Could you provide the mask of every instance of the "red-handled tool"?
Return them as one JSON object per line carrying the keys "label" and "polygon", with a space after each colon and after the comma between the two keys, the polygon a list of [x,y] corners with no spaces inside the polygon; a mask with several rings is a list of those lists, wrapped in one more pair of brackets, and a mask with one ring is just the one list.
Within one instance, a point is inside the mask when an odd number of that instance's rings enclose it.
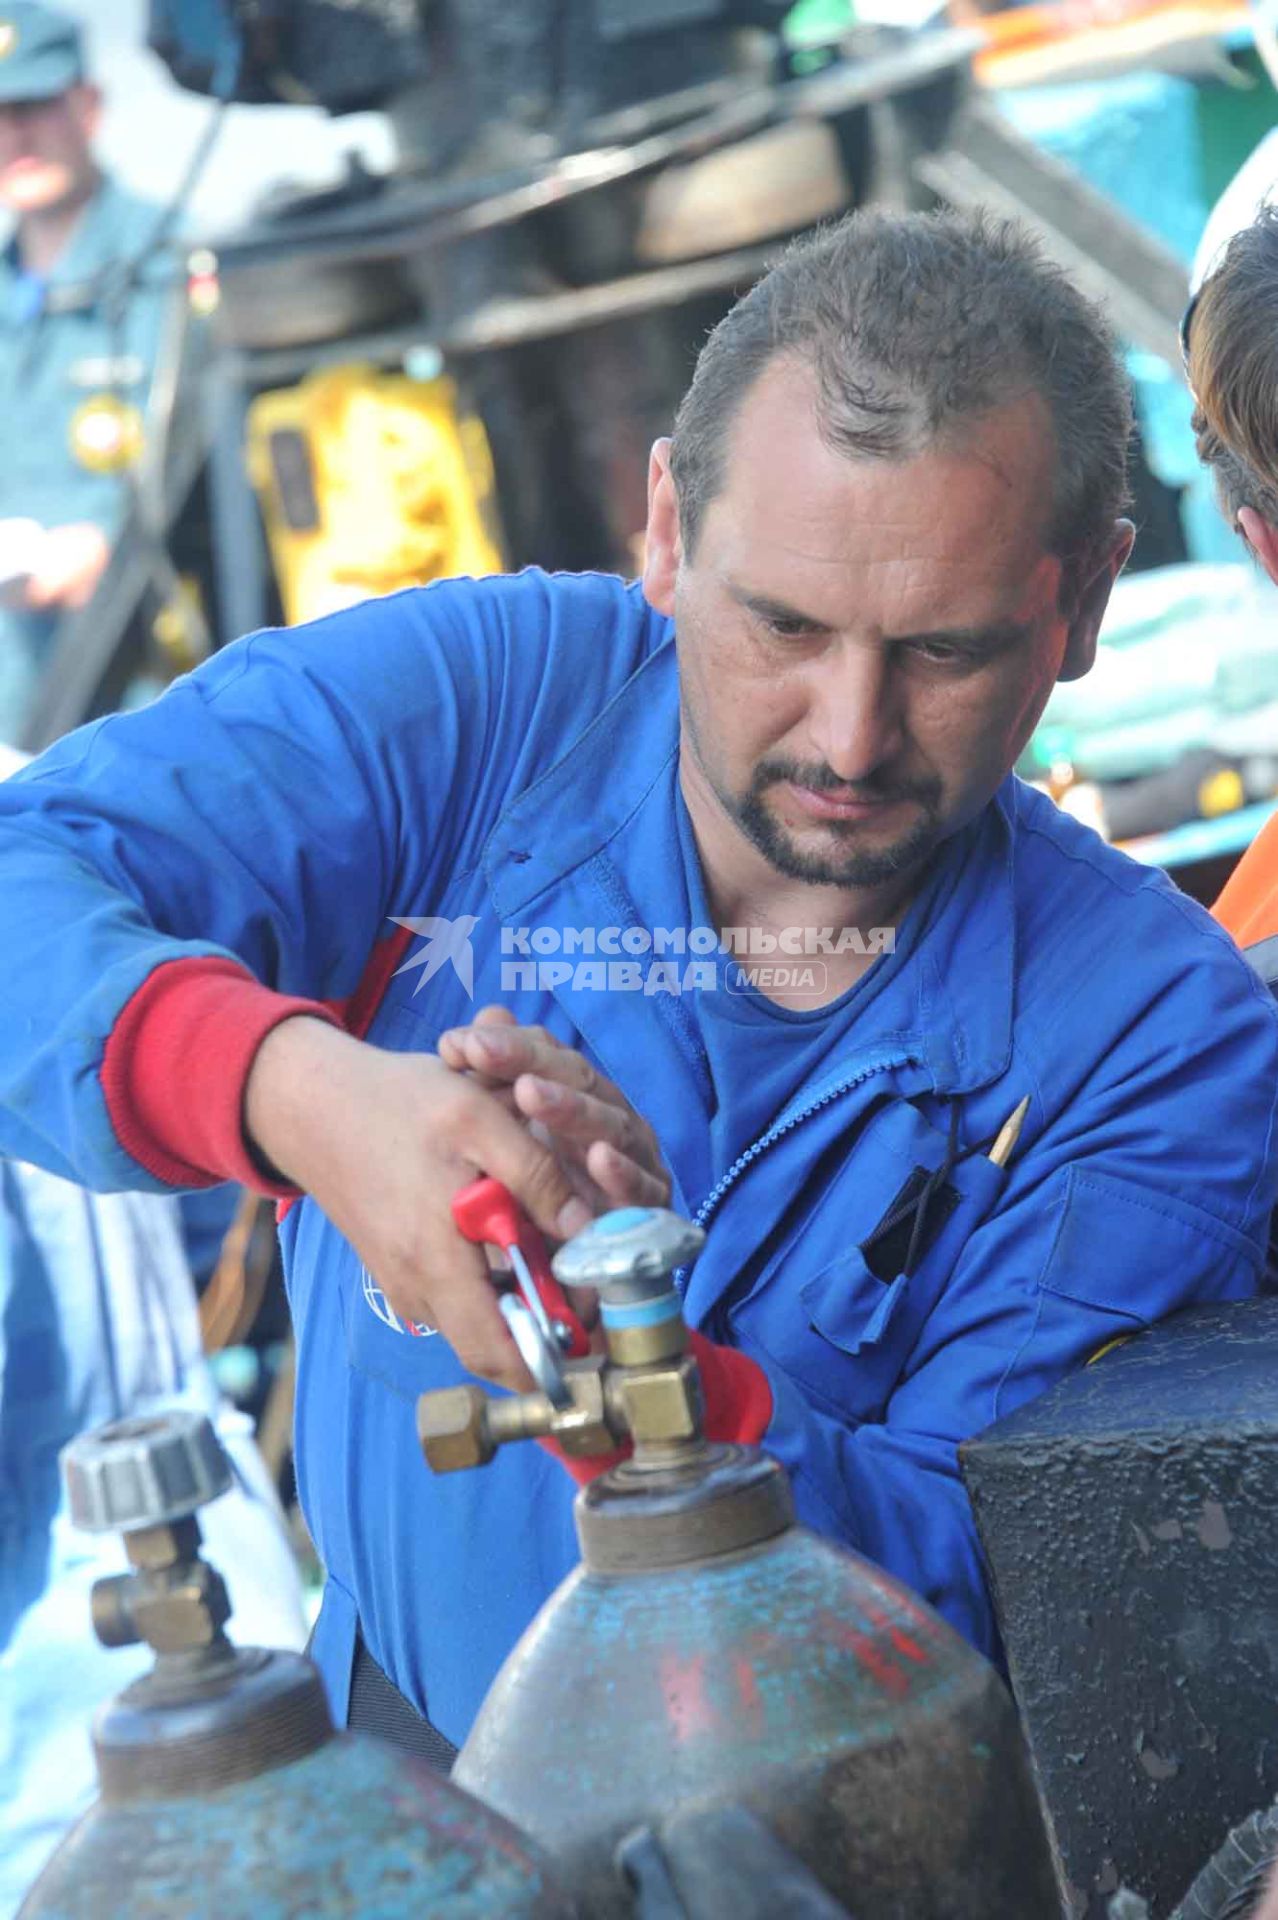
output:
{"label": "red-handled tool", "polygon": [[454,1221],[464,1238],[474,1243],[494,1245],[506,1254],[521,1294],[552,1351],[567,1357],[582,1357],[590,1351],[589,1336],[554,1275],[540,1233],[508,1189],[494,1178],[482,1177],[459,1191],[451,1202]]}

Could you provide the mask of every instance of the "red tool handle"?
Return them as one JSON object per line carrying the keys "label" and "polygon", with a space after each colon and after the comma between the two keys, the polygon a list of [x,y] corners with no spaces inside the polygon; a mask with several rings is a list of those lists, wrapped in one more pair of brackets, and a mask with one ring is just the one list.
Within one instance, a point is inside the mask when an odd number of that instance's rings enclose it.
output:
{"label": "red tool handle", "polygon": [[458,1191],[451,1202],[454,1221],[464,1238],[476,1244],[490,1244],[508,1252],[513,1247],[519,1249],[549,1321],[565,1324],[572,1336],[567,1352],[570,1357],[582,1357],[590,1351],[589,1336],[553,1274],[542,1236],[508,1189],[494,1178],[482,1177]]}

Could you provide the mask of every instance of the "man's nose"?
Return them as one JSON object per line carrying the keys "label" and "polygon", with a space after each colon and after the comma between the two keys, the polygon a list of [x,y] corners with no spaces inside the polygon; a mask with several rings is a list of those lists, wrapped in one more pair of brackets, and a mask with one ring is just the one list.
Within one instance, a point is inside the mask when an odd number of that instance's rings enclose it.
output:
{"label": "man's nose", "polygon": [[885,649],[869,644],[849,644],[833,659],[827,659],[815,687],[810,722],[814,746],[832,773],[850,784],[867,778],[899,751],[904,733],[899,693]]}

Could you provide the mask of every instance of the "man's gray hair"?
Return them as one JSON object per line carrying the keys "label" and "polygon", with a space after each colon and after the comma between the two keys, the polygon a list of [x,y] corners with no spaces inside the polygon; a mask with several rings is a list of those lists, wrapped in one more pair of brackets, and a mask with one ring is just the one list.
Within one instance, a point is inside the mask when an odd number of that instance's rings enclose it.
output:
{"label": "man's gray hair", "polygon": [[1278,527],[1278,359],[1274,332],[1278,313],[1278,206],[1262,205],[1253,223],[1235,233],[1192,303],[1184,323],[1189,379],[1196,404],[1193,425],[1200,457],[1213,472],[1224,509],[1235,528],[1241,508],[1250,506],[1270,527]]}
{"label": "man's gray hair", "polygon": [[674,425],[671,459],[685,553],[693,552],[703,514],[723,484],[727,441],[739,406],[763,370],[777,355],[790,355],[814,369],[818,388],[818,427],[827,445],[852,458],[906,459],[956,438],[972,419],[1030,392],[1041,394],[1053,423],[1057,456],[1056,485],[1048,536],[1050,551],[1082,564],[1106,551],[1124,502],[1131,415],[1130,389],[1106,321],[1021,228],[984,215],[857,213],[796,243],[711,332]]}

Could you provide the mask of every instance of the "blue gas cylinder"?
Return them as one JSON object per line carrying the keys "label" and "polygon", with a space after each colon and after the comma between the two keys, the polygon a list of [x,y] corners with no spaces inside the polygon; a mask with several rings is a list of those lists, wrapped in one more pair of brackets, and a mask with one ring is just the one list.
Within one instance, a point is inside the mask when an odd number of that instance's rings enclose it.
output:
{"label": "blue gas cylinder", "polygon": [[92,1531],[121,1530],[132,1570],[98,1581],[92,1595],[94,1629],[105,1645],[150,1644],[156,1664],[98,1713],[92,1731],[101,1797],[55,1853],[21,1907],[22,1920],[292,1920],[399,1920],[399,1916],[448,1914],[451,1920],[570,1920],[574,1910],[535,1847],[507,1822],[422,1763],[375,1739],[335,1734],[318,1671],[303,1655],[232,1646],[223,1631],[230,1609],[222,1577],[202,1559],[196,1510],[229,1484],[229,1465],[204,1415],[183,1411],[111,1424],[78,1438],[62,1456],[72,1518]]}

